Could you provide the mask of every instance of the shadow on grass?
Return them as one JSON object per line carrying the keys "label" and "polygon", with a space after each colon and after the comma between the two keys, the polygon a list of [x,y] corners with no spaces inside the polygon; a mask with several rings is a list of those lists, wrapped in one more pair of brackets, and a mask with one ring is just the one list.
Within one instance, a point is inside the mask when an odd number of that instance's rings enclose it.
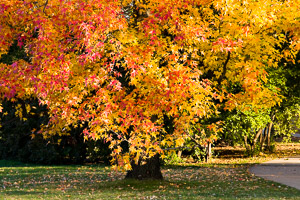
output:
{"label": "shadow on grass", "polygon": [[163,169],[190,169],[207,168],[230,168],[245,167],[249,167],[258,163],[242,163],[228,164],[210,163],[202,163],[200,164],[181,164],[175,165],[177,164],[172,165],[172,164],[167,165],[163,165],[162,168]]}
{"label": "shadow on grass", "polygon": [[[130,179],[124,180],[124,174],[112,172],[103,166],[94,165],[92,166],[57,166],[29,165],[18,163],[15,167],[13,162],[9,161],[0,161],[0,197],[3,196],[13,199],[53,199],[53,197],[60,199],[125,199],[148,199],[153,198],[159,199],[241,199],[249,198],[254,199],[278,199],[283,198],[300,199],[300,191],[292,188],[258,178],[253,176],[247,172],[248,164],[217,164],[186,166],[170,165],[161,167],[165,178],[164,180],[134,180]],[[66,195],[72,195],[68,198]]]}
{"label": "shadow on grass", "polygon": [[[33,195],[42,195],[43,193],[44,192],[30,191],[24,191],[16,190],[12,190],[10,191],[5,191],[4,194],[6,196],[11,195],[18,196]],[[1,195],[1,191],[0,189],[0,193]]]}
{"label": "shadow on grass", "polygon": [[44,164],[27,163],[19,162],[21,161],[7,160],[0,160],[0,168],[9,167],[57,167],[72,166],[70,167],[75,166],[73,167],[79,166],[83,166],[81,165],[72,164],[70,165],[54,165],[48,164],[50,165]]}
{"label": "shadow on grass", "polygon": [[35,166],[37,165],[25,164],[23,163],[18,161],[6,160],[0,160],[0,166],[1,168],[8,167],[17,167],[21,166],[19,167],[30,166]]}

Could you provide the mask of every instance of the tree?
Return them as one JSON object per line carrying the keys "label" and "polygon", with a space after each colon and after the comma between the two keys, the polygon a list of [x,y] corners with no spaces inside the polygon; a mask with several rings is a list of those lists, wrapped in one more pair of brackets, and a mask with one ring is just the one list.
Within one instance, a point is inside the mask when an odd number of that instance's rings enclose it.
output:
{"label": "tree", "polygon": [[[164,154],[163,149],[169,146],[182,146],[186,138],[190,137],[189,130],[203,119],[209,118],[217,114],[221,101],[226,100],[225,109],[247,110],[250,104],[254,109],[270,108],[279,101],[274,93],[262,84],[267,78],[266,68],[276,66],[282,55],[274,48],[282,42],[282,32],[293,36],[289,48],[295,51],[299,49],[298,33],[299,17],[299,1],[263,0],[265,1],[185,0],[176,1],[168,0],[150,0],[146,1],[128,0],[111,1],[107,0],[52,0],[13,0],[0,3],[1,20],[0,40],[1,44],[0,55],[4,56],[16,40],[20,47],[25,47],[29,60],[21,59],[9,65],[1,63],[0,68],[0,95],[2,99],[25,99],[33,96],[48,107],[50,120],[42,129],[41,133],[47,136],[67,133],[71,126],[75,127],[79,124],[89,124],[83,132],[86,139],[103,139],[110,144],[112,151],[112,162],[121,165],[126,170],[130,170],[134,164],[140,167],[157,154]],[[233,84],[239,84],[242,89],[236,93],[232,93],[225,88]],[[172,118],[172,130],[171,133],[164,123],[166,117]],[[204,126],[217,127],[216,123]]]}
{"label": "tree", "polygon": [[[282,136],[286,138],[286,139],[290,139],[292,134],[296,132],[300,127],[300,107],[299,103],[300,99],[300,92],[298,88],[300,83],[300,70],[299,65],[300,53],[298,50],[298,53],[294,53],[294,59],[283,59],[280,63],[278,68],[274,69],[270,69],[270,81],[270,85],[280,88],[279,94],[283,97],[282,103],[276,107],[272,108],[273,119],[270,125],[274,125],[275,132],[276,133],[272,135]],[[290,42],[288,37],[285,42],[280,49],[281,51],[285,52],[287,51],[286,46]],[[295,63],[294,60],[299,61]]]}
{"label": "tree", "polygon": [[239,143],[244,145],[246,149],[246,153],[252,156],[261,152],[263,140],[262,136],[264,135],[264,129],[271,120],[268,110],[258,110],[254,111],[250,108],[249,110],[243,111],[236,110],[231,112],[229,116],[225,119],[225,123],[226,137],[230,140],[232,144]]}

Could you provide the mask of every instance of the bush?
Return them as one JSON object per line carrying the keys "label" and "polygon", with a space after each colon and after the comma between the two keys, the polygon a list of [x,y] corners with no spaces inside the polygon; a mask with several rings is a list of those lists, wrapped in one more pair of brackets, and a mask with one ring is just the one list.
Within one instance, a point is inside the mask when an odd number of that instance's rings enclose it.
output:
{"label": "bush", "polygon": [[[90,140],[85,142],[82,133],[83,128],[72,128],[68,136],[60,136],[56,135],[49,138],[45,139],[42,134],[35,133],[40,129],[41,124],[47,124],[48,120],[47,109],[39,105],[36,99],[29,99],[31,100],[23,101],[9,102],[7,101],[3,103],[4,111],[0,114],[2,127],[0,129],[0,159],[11,159],[26,162],[48,164],[65,164],[91,162],[103,162],[107,164],[109,163],[109,159],[110,151],[108,147],[110,145],[100,140],[96,141]],[[27,109],[21,109],[21,113],[16,116],[16,109],[18,106],[20,111],[20,105],[27,108],[29,104],[31,108],[30,112],[24,111]]]}

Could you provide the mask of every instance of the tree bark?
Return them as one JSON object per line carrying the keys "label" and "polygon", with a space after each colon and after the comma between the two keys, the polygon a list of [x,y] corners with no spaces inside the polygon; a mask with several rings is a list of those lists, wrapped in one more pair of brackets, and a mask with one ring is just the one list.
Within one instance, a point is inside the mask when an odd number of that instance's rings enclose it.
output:
{"label": "tree bark", "polygon": [[182,154],[182,150],[179,150],[177,154],[178,158],[182,159],[181,158]]}
{"label": "tree bark", "polygon": [[264,150],[264,146],[267,136],[268,131],[268,127],[269,126],[265,127],[263,132],[261,136],[262,136],[261,147],[261,151]]}
{"label": "tree bark", "polygon": [[250,148],[249,148],[247,140],[249,138],[246,136],[244,136],[244,141],[245,147],[247,151],[250,151]]}
{"label": "tree bark", "polygon": [[139,162],[138,164],[135,164],[134,160],[131,164],[132,166],[132,170],[128,171],[125,178],[128,179],[135,179],[139,180],[150,179],[163,179],[163,177],[161,172],[160,165],[159,154],[157,154],[147,160],[146,159],[146,164],[142,165],[140,161]]}
{"label": "tree bark", "polygon": [[260,135],[259,142],[260,140],[260,151],[264,150],[263,149],[263,140],[265,131],[265,127],[264,129],[263,127],[262,132]]}
{"label": "tree bark", "polygon": [[257,141],[260,136],[262,133],[263,129],[259,129],[255,136],[255,137],[253,141],[253,150],[255,150]]}
{"label": "tree bark", "polygon": [[270,151],[271,136],[271,131],[273,123],[274,122],[270,122],[268,127],[267,138],[267,147]]}
{"label": "tree bark", "polygon": [[206,154],[205,159],[207,163],[211,158],[211,153],[212,155],[211,150],[211,143],[209,142],[206,147]]}
{"label": "tree bark", "polygon": [[267,134],[266,138],[267,136],[267,149],[270,150],[271,148],[270,147],[271,143],[270,145],[271,141],[271,131],[273,124],[274,119],[275,121],[275,115],[272,115],[271,117],[271,121],[268,126],[268,130]]}

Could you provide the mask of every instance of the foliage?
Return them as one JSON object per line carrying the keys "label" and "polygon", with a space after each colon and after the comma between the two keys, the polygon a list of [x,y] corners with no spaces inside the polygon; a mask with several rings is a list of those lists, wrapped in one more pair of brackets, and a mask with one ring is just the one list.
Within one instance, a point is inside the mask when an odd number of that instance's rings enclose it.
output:
{"label": "foliage", "polygon": [[[37,133],[40,128],[41,124],[46,124],[48,121],[47,109],[43,106],[39,106],[37,100],[32,100],[22,101],[21,100],[14,102],[4,102],[3,107],[3,114],[0,113],[2,120],[2,126],[0,129],[0,157],[3,159],[10,159],[19,160],[25,162],[49,164],[78,163],[87,162],[103,161],[109,164],[108,160],[110,152],[107,144],[103,143],[103,141],[86,141],[85,143],[82,133],[82,129],[72,129],[69,134],[61,136],[57,135],[50,138],[43,138],[43,135]],[[30,111],[25,109],[25,111],[19,109],[17,113],[15,109],[21,106],[28,108],[30,104],[31,109]],[[19,119],[21,115],[23,119]],[[15,115],[16,112],[18,116]]]}
{"label": "foliage", "polygon": [[[225,108],[230,110],[237,109],[242,112],[248,109],[250,104],[252,110],[268,109],[280,101],[279,97],[263,84],[267,79],[266,67],[276,67],[283,56],[291,60],[299,48],[299,0],[262,0],[258,1],[220,0],[151,0],[147,1],[123,0],[116,1],[74,0],[67,1],[61,0],[46,1],[38,0],[13,0],[0,3],[0,56],[5,59],[15,40],[20,48],[24,48],[26,55],[30,59],[21,58],[11,64],[0,63],[0,98],[5,99],[21,99],[36,98],[48,108],[49,122],[43,126],[41,132],[45,137],[68,134],[74,128],[87,126],[83,131],[86,139],[100,139],[110,143],[112,151],[112,161],[123,159],[123,169],[131,169],[130,160],[137,162],[162,152],[162,146],[182,146],[186,138],[190,137],[188,131],[195,123],[194,119],[206,119],[216,115],[221,102],[226,101]],[[290,36],[291,40],[283,55],[276,48],[284,41],[285,34]],[[174,130],[169,133],[164,125],[164,115],[173,118]],[[226,90],[232,84],[241,85],[241,90],[235,94]],[[126,141],[130,151],[123,151],[121,146]]]}
{"label": "foliage", "polygon": [[163,161],[165,165],[169,165],[176,164],[184,162],[182,158],[178,156],[178,153],[177,153],[174,151],[172,152],[166,156],[163,160]]}
{"label": "foliage", "polygon": [[276,130],[275,135],[285,136],[288,140],[292,137],[290,136],[295,133],[299,130],[300,126],[300,106],[299,104],[295,104],[284,108],[283,112],[277,113],[276,118],[276,122],[274,126],[275,130]]}
{"label": "foliage", "polygon": [[[56,157],[55,153],[52,148],[51,145],[47,146],[47,141],[43,141],[41,136],[35,138],[35,140],[31,140],[34,130],[38,128],[42,123],[47,123],[47,112],[45,113],[45,107],[39,107],[37,101],[28,102],[20,100],[21,101],[13,103],[11,102],[4,102],[3,107],[3,113],[1,113],[1,120],[2,126],[0,130],[0,157],[8,159],[15,159],[23,161],[27,161],[26,160],[34,162],[43,162],[45,158],[49,161],[53,161]],[[20,112],[21,108],[20,107],[26,108],[25,109],[24,112]],[[19,111],[17,117],[15,114],[18,107]],[[31,110],[27,109],[29,107],[29,103],[31,103]]]}
{"label": "foliage", "polygon": [[[300,67],[299,69],[300,64],[299,59],[300,61],[300,53],[298,52],[295,56],[295,60],[299,61],[295,63],[289,60],[285,59],[282,60],[279,68],[270,70],[269,75],[270,73],[270,84],[280,88],[279,94],[284,96],[281,104],[273,108],[273,110],[275,117],[274,123],[275,135],[283,137],[288,140],[289,140],[292,134],[296,132],[300,129],[300,108],[299,104],[300,100],[300,92],[299,88],[300,82]],[[286,42],[289,41],[288,37]]]}
{"label": "foliage", "polygon": [[251,109],[246,111],[240,112],[242,111],[236,111],[236,113],[232,112],[225,120],[226,120],[225,126],[224,128],[226,133],[225,138],[226,136],[228,140],[231,140],[231,143],[236,144],[244,144],[247,149],[249,152],[248,153],[252,154],[259,153],[261,149],[259,149],[261,144],[258,143],[258,146],[256,146],[255,141],[257,136],[257,132],[262,129],[266,127],[269,122],[271,121],[270,116],[270,114],[266,111],[262,110],[255,112]]}
{"label": "foliage", "polygon": [[[249,144],[253,143],[257,135],[261,138],[256,144],[257,146],[253,148],[253,152],[247,152],[251,154],[259,153],[263,150],[272,151],[275,147],[270,143],[274,143],[274,137],[282,137],[288,141],[291,139],[292,134],[296,132],[300,128],[299,119],[299,111],[300,113],[298,102],[300,101],[299,78],[300,71],[299,64],[300,52],[289,49],[289,44],[292,40],[288,34],[285,34],[280,44],[275,48],[282,54],[291,54],[292,58],[282,57],[278,64],[278,66],[274,68],[267,68],[268,76],[268,82],[263,83],[266,87],[281,97],[281,102],[273,107],[266,109],[247,109],[247,114],[242,110],[233,110],[233,112],[223,112],[223,119],[225,122],[225,130],[221,135],[223,141],[227,141],[231,144],[240,144],[245,143],[245,135],[247,138]],[[241,86],[237,84],[229,86],[228,90],[234,93],[241,91]],[[258,132],[262,127],[262,133]]]}
{"label": "foliage", "polygon": [[[20,160],[25,162],[49,164],[76,163],[81,163],[84,161],[92,162],[99,161],[103,161],[108,164],[108,160],[110,152],[108,145],[101,141],[88,141],[84,143],[82,132],[79,128],[75,129],[73,128],[69,135],[59,136],[57,135],[50,138],[45,138],[41,135],[36,133],[42,124],[48,124],[48,116],[47,107],[39,105],[37,99],[29,99],[25,100],[17,99],[19,100],[4,101],[3,106],[3,114],[0,113],[1,118],[0,129],[0,157],[6,159],[11,159]],[[25,49],[19,47],[16,40],[11,47],[8,53],[1,57],[0,63],[11,64],[20,59],[23,59],[29,61],[29,57],[25,54]]]}

